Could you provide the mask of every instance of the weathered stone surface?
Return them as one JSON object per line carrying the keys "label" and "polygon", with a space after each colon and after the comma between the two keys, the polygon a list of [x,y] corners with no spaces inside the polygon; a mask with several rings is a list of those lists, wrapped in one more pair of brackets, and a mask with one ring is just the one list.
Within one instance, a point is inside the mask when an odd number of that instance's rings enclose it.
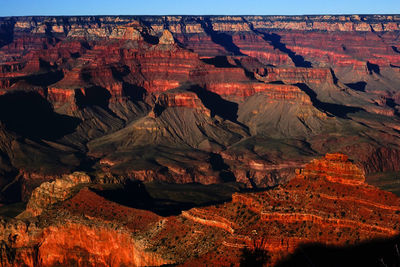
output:
{"label": "weathered stone surface", "polygon": [[365,177],[363,171],[361,170],[355,165],[348,160],[348,156],[340,153],[334,153],[330,154],[326,154],[324,159],[315,159],[310,164],[306,164],[305,168],[299,171],[298,177],[305,177],[312,178],[312,177],[329,179],[329,181],[341,183],[356,184],[361,184],[365,182]]}
{"label": "weathered stone surface", "polygon": [[175,43],[174,38],[172,34],[169,30],[164,30],[161,37],[159,39],[159,44],[162,45],[171,45]]}
{"label": "weathered stone surface", "polygon": [[[39,263],[43,266],[51,266],[55,264],[68,265],[74,263],[79,266],[99,266],[118,265],[141,266],[171,264],[182,264],[186,266],[232,264],[236,267],[242,258],[242,249],[257,247],[268,252],[270,259],[266,265],[272,266],[305,244],[317,242],[322,245],[357,245],[369,240],[379,238],[390,238],[400,233],[398,222],[400,218],[400,198],[391,193],[383,191],[361,182],[362,171],[350,162],[344,154],[327,154],[324,158],[311,161],[297,177],[286,184],[263,192],[243,193],[235,193],[232,197],[232,201],[213,206],[194,208],[183,212],[177,216],[161,217],[150,211],[135,209],[115,203],[101,196],[102,187],[94,184],[92,188],[85,187],[67,199],[59,200],[57,207],[47,209],[34,219],[2,221],[0,225],[0,240],[7,245],[8,250],[1,249],[4,266],[20,265],[35,266]],[[87,181],[83,175],[75,174],[66,179],[73,183]],[[338,177],[344,180],[359,181],[357,184],[338,181]],[[6,251],[13,251],[15,257],[7,259]],[[35,194],[30,201],[37,199]]]}
{"label": "weathered stone surface", "polygon": [[[400,171],[399,133],[400,85],[400,58],[398,41],[399,19],[397,15],[351,16],[157,16],[39,17],[0,18],[0,101],[16,91],[34,91],[41,96],[40,104],[54,110],[49,118],[41,115],[31,122],[49,127],[37,135],[23,127],[27,124],[19,114],[35,114],[40,109],[16,100],[9,107],[2,103],[1,121],[7,131],[15,131],[11,149],[8,141],[0,144],[2,188],[2,201],[10,195],[26,200],[34,188],[40,184],[75,170],[86,170],[89,166],[109,177],[122,175],[141,180],[179,182],[201,182],[206,184],[221,182],[220,173],[228,172],[232,180],[240,181],[251,187],[273,186],[293,178],[293,169],[302,167],[312,157],[334,151],[345,153],[366,173]],[[223,158],[224,170],[212,166],[209,153],[216,153]],[[65,119],[56,135],[53,118]],[[175,155],[178,147],[182,154]]]}
{"label": "weathered stone surface", "polygon": [[[43,183],[33,191],[28,203],[25,213],[35,216],[37,216],[41,214],[43,210],[52,205],[65,200],[73,195],[74,191],[73,192],[74,187],[81,185],[88,184],[92,181],[86,173],[79,172],[75,172],[69,175],[65,175],[61,178],[51,182],[45,182]],[[24,217],[28,214],[21,214],[20,217]]]}

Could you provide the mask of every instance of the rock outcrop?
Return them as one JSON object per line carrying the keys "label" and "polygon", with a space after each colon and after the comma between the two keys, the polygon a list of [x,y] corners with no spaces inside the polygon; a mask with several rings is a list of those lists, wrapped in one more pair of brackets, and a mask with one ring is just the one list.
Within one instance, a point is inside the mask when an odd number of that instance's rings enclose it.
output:
{"label": "rock outcrop", "polygon": [[[5,201],[6,196],[15,196],[12,201],[27,200],[34,188],[44,181],[49,181],[74,171],[95,170],[108,177],[123,176],[148,181],[159,180],[178,183],[197,182],[208,184],[223,181],[222,176],[229,172],[229,179],[244,183],[249,187],[275,186],[292,178],[294,169],[302,167],[310,158],[335,151],[346,153],[367,175],[378,172],[400,171],[399,129],[400,92],[400,57],[397,39],[400,21],[398,15],[353,15],[348,16],[121,16],[75,17],[17,17],[0,19],[0,120],[10,137],[0,141],[1,165],[0,200]],[[214,152],[222,158],[221,168],[211,162]]]}
{"label": "rock outcrop", "polygon": [[[391,193],[380,190],[361,181],[362,171],[348,160],[345,154],[334,153],[312,161],[287,184],[263,192],[235,193],[230,201],[221,204],[189,209],[176,216],[161,217],[150,211],[132,208],[109,200],[103,196],[110,196],[110,185],[88,185],[84,174],[74,174],[65,179],[75,184],[82,182],[86,183],[67,198],[58,192],[57,205],[50,205],[34,218],[26,217],[22,220],[14,219],[0,222],[0,235],[2,262],[4,266],[26,265],[31,266],[75,265],[80,266],[112,266],[116,265],[143,266],[159,266],[167,264],[181,264],[185,266],[232,264],[237,267],[243,259],[245,249],[257,249],[270,256],[262,259],[267,266],[272,266],[305,245],[317,243],[324,246],[355,246],[374,239],[389,239],[400,234],[398,222],[400,218],[400,198]],[[367,260],[386,260],[386,252],[382,254],[369,253],[364,255]],[[37,202],[38,194],[34,193],[29,203]],[[350,262],[365,260],[346,258]],[[359,181],[357,183],[348,183],[341,180]],[[44,185],[34,192],[43,192]],[[115,191],[118,195],[123,192]]]}
{"label": "rock outcrop", "polygon": [[232,203],[217,207],[211,207],[193,210],[182,215],[195,222],[212,227],[221,228],[230,233],[221,244],[229,251],[254,246],[253,240],[264,240],[260,247],[269,252],[271,257],[269,264],[275,263],[294,251],[301,246],[308,243],[319,243],[327,246],[332,245],[340,246],[354,244],[376,238],[389,238],[398,235],[400,231],[398,224],[400,208],[400,199],[393,194],[379,190],[364,183],[362,171],[348,160],[345,154],[327,154],[324,159],[315,159],[305,166],[301,172],[297,171],[297,177],[283,186],[260,193],[252,193],[248,194],[236,193],[232,196]]}
{"label": "rock outcrop", "polygon": [[33,216],[37,216],[41,214],[43,210],[52,205],[64,201],[73,195],[75,187],[82,185],[88,184],[91,182],[91,178],[85,173],[80,172],[76,172],[69,175],[65,175],[61,178],[51,182],[45,182],[43,183],[33,191],[29,200],[26,210],[23,214],[19,215],[20,217]]}
{"label": "rock outcrop", "polygon": [[307,164],[304,169],[298,171],[298,177],[305,177],[310,178],[314,177],[319,178],[324,178],[332,182],[336,182],[340,183],[357,185],[358,184],[363,184],[365,181],[365,177],[362,171],[355,165],[348,160],[348,156],[340,153],[333,153],[331,154],[326,154],[324,159],[314,159],[311,163]]}
{"label": "rock outcrop", "polygon": [[[370,174],[392,181],[400,169],[400,48],[398,42],[400,19],[399,15],[342,15],[338,16],[162,16],[13,17],[0,19],[0,213],[10,216],[0,222],[0,261],[3,266],[155,266],[174,264],[197,266],[239,265],[246,251],[268,251],[271,265],[312,243],[328,246],[359,246],[364,242],[389,239],[399,235],[400,201],[396,195],[368,185]],[[189,194],[190,201],[179,202],[152,195],[142,189],[139,194],[128,186],[132,182],[163,182],[163,189],[173,183],[209,184],[220,183],[229,186],[236,182],[256,191],[235,193],[228,202],[213,201],[201,206],[196,204],[201,192]],[[26,210],[16,218],[10,218],[14,207],[7,204],[28,200]],[[361,260],[384,261],[387,253],[365,252]],[[171,216],[160,213],[159,201],[167,201],[169,207],[178,207]],[[171,195],[185,198],[188,194],[174,191]],[[392,183],[391,191],[398,192],[398,183]]]}
{"label": "rock outcrop", "polygon": [[162,45],[171,45],[175,43],[174,38],[172,34],[169,30],[164,30],[161,37],[159,39],[159,44]]}

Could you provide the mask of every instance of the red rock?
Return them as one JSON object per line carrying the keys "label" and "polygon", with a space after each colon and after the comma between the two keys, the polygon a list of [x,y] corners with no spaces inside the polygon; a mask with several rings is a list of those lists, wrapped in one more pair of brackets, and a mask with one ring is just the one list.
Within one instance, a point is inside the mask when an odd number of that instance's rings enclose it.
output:
{"label": "red rock", "polygon": [[72,104],[72,107],[76,107],[75,104],[75,90],[69,89],[55,88],[51,87],[53,88],[48,88],[48,100],[52,102],[55,109],[59,108],[66,104]]}
{"label": "red rock", "polygon": [[[180,263],[190,266],[198,264],[214,265],[222,262],[236,264],[240,261],[240,250],[256,246],[267,251],[271,257],[270,265],[277,262],[291,253],[304,244],[317,242],[326,245],[356,244],[374,238],[389,238],[399,233],[396,223],[400,218],[400,199],[393,194],[379,190],[362,182],[362,171],[352,164],[344,154],[326,154],[325,158],[313,160],[295,179],[284,185],[267,191],[255,193],[235,193],[232,197],[232,201],[220,205],[186,210],[181,215],[162,218],[149,211],[139,210],[123,206],[107,200],[86,187],[74,196],[57,205],[58,215],[53,216],[50,209],[37,218],[41,223],[28,225],[24,222],[15,220],[1,224],[0,239],[17,251],[14,263],[24,263],[32,267],[35,259],[45,266],[56,264],[68,264],[73,261],[77,261],[79,266],[95,266],[113,263],[141,266]],[[358,183],[346,183],[341,180],[358,181]],[[198,249],[197,254],[192,252],[196,245]],[[15,241],[10,241],[10,237],[16,236]],[[35,244],[40,244],[35,251]]]}
{"label": "red rock", "polygon": [[220,95],[229,96],[235,96],[239,97],[243,99],[258,93],[268,95],[271,101],[283,101],[300,103],[305,104],[311,104],[310,98],[302,91],[296,86],[276,84],[256,83],[207,83],[207,89]]}
{"label": "red rock", "polygon": [[325,158],[320,160],[317,159],[306,165],[304,169],[300,171],[299,177],[317,177],[319,178],[324,177],[330,181],[348,184],[361,184],[365,182],[365,177],[362,171],[348,160],[348,156],[343,154],[337,153],[332,154],[326,154]]}
{"label": "red rock", "polygon": [[82,184],[89,184],[91,181],[90,177],[84,173],[76,172],[72,174],[63,176],[61,179],[57,179],[52,182],[46,182],[42,183],[39,187],[35,189],[32,193],[25,212],[29,215],[23,214],[19,215],[22,217],[31,216],[37,216],[41,214],[43,210],[49,206],[54,204],[65,200],[71,196],[73,192],[73,188]]}
{"label": "red rock", "polygon": [[206,108],[196,94],[192,92],[167,92],[160,94],[157,99],[156,104],[160,105],[165,108],[172,107],[182,107],[193,108],[199,111],[200,112],[204,113],[208,116],[210,116],[210,110]]}
{"label": "red rock", "polygon": [[303,68],[295,67],[297,68],[291,67],[293,68],[266,68],[266,73],[264,77],[259,77],[264,81],[272,82],[275,81],[282,81],[286,83],[292,84],[299,83],[310,83],[314,84],[329,83],[333,83],[333,78],[330,69],[324,68],[318,69],[320,68]]}
{"label": "red rock", "polygon": [[171,32],[167,30],[164,30],[164,31],[162,35],[159,40],[159,44],[162,45],[171,45],[175,43],[174,38]]}
{"label": "red rock", "polygon": [[[43,97],[43,104],[74,118],[54,113],[48,123],[51,130],[54,118],[77,119],[80,123],[72,128],[65,120],[66,131],[56,137],[34,136],[4,131],[2,121],[0,141],[0,191],[17,184],[22,200],[27,200],[34,191],[27,209],[38,217],[27,223],[20,221],[4,224],[0,232],[0,239],[6,243],[17,233],[17,264],[33,266],[38,258],[44,266],[77,264],[82,266],[111,265],[156,265],[182,263],[208,266],[239,262],[240,249],[259,243],[273,255],[273,262],[292,252],[302,244],[314,241],[327,245],[355,244],[375,238],[387,238],[397,234],[399,198],[365,184],[365,174],[400,170],[399,129],[398,119],[400,96],[398,92],[400,62],[398,39],[400,16],[216,16],[207,18],[184,16],[144,17],[74,17],[0,18],[0,95],[16,90],[33,90]],[[249,186],[275,186],[290,180],[287,184],[265,192],[234,195],[232,203],[188,210],[181,215],[163,218],[151,212],[129,208],[109,201],[89,189],[73,192],[66,189],[68,183],[55,190],[50,182],[75,169],[93,168],[98,181],[121,183],[120,177],[146,181],[161,181],[173,183],[220,183],[224,173]],[[328,154],[303,166],[311,156],[336,149],[350,156],[354,163],[342,154]],[[221,154],[221,167],[211,164],[210,153]],[[38,152],[45,154],[37,166],[32,163]],[[205,99],[196,94],[194,87],[211,97]],[[350,86],[358,83],[365,83],[364,87]],[[11,116],[7,109],[1,117]],[[158,108],[167,110],[163,117]]]}

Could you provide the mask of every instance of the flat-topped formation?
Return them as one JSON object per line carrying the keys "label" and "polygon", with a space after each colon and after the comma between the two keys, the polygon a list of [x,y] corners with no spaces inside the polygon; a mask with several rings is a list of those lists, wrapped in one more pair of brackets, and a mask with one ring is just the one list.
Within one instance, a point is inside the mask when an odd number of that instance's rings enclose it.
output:
{"label": "flat-topped formation", "polygon": [[298,171],[298,177],[315,178],[324,178],[330,181],[348,184],[361,184],[365,182],[365,177],[363,171],[353,163],[349,161],[348,156],[340,153],[335,153],[329,154],[328,152],[323,159],[315,159],[306,165],[304,169]]}

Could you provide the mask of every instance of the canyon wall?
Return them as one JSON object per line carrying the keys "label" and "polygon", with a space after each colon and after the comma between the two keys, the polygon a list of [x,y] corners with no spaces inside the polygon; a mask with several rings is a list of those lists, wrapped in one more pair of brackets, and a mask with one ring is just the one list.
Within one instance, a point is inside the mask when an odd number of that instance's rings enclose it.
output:
{"label": "canyon wall", "polygon": [[[371,246],[398,236],[400,231],[399,225],[400,197],[366,184],[362,170],[348,160],[347,155],[336,153],[314,159],[301,170],[297,170],[294,179],[283,185],[259,192],[233,193],[232,201],[184,210],[176,215],[160,216],[149,210],[138,209],[112,201],[104,193],[110,191],[110,185],[103,185],[83,179],[84,173],[76,173],[64,178],[63,182],[75,180],[75,187],[64,188],[64,198],[59,197],[57,202],[50,199],[54,195],[37,194],[50,186],[61,185],[61,179],[52,184],[45,184],[34,191],[26,211],[16,219],[2,220],[0,224],[0,258],[4,266],[43,266],[66,265],[87,266],[161,266],[167,264],[175,264],[187,266],[232,264],[237,267],[246,257],[245,251],[256,249],[269,257],[263,258],[265,266],[274,266],[300,249],[316,243],[325,246],[334,246],[348,250],[353,246],[361,246],[368,241]],[[364,263],[373,260],[381,259],[387,262],[388,251],[383,252],[379,249],[364,254],[365,259],[347,258],[345,264],[356,261]],[[43,207],[40,213],[27,212],[33,207]],[[115,191],[118,195],[124,192]]]}
{"label": "canyon wall", "polygon": [[0,17],[0,120],[4,135],[0,143],[1,202],[15,195],[15,200],[27,200],[36,186],[75,171],[95,170],[109,180],[122,180],[126,177],[144,181],[159,180],[178,183],[200,182],[206,184],[237,180],[253,188],[273,186],[292,179],[295,168],[300,168],[313,157],[333,152],[345,153],[367,173],[400,171],[399,151],[400,49],[397,40],[400,22],[399,15],[345,15],[341,16],[97,16],[71,17]]}

